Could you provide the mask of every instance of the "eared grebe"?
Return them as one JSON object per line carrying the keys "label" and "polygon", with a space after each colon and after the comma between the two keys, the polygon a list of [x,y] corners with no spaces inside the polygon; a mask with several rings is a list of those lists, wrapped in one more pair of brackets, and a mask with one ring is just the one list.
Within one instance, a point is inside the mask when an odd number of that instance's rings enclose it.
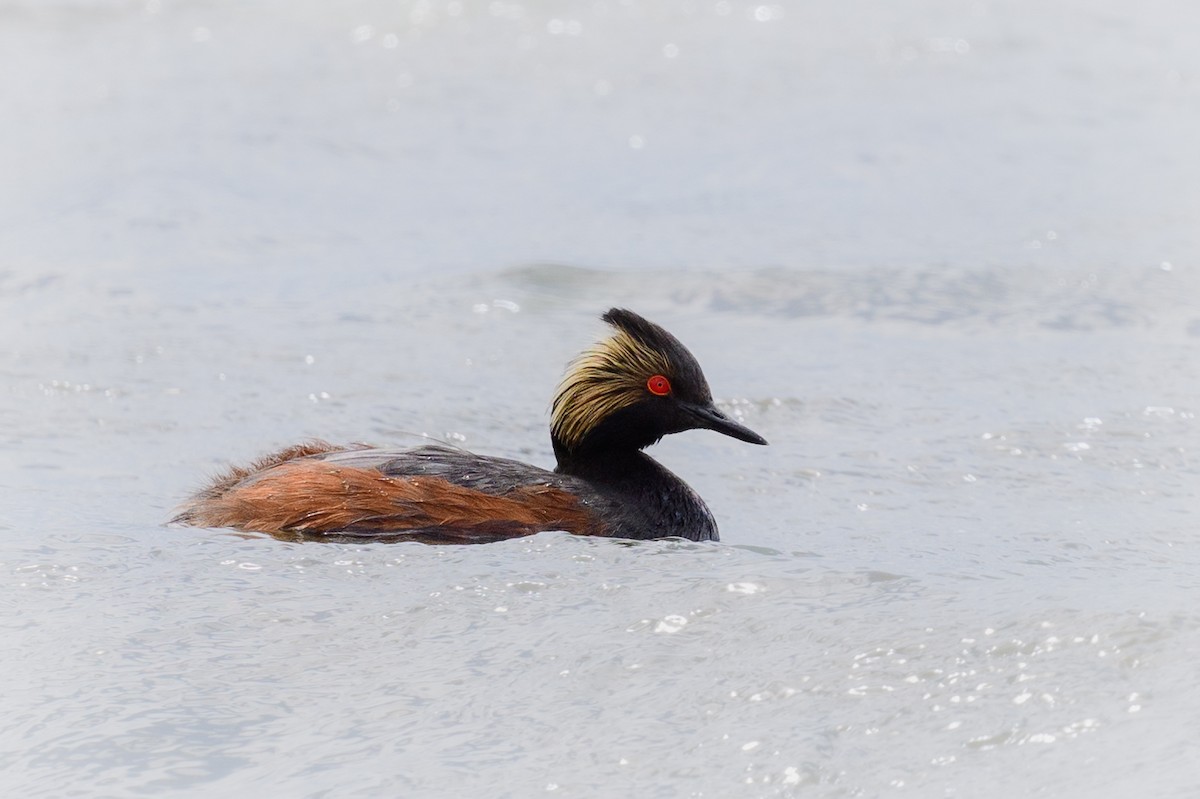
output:
{"label": "eared grebe", "polygon": [[689,486],[640,450],[669,434],[697,428],[710,429],[750,443],[767,444],[762,437],[717,410],[698,362],[673,335],[631,311],[613,308],[601,317],[615,332],[573,361],[552,402],[551,438],[558,465],[553,472],[513,460],[483,456],[436,444],[407,449],[384,449],[313,442],[297,445],[225,473],[188,503],[173,522],[199,526],[226,527],[296,538],[364,537],[444,543],[480,543],[550,531],[634,539],[680,537],[697,541],[718,540],[717,525],[706,505]]}

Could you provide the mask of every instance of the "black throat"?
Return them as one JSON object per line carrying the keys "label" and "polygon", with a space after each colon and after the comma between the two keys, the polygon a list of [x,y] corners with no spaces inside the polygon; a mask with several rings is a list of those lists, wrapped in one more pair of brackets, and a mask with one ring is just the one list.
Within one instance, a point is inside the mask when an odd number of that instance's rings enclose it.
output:
{"label": "black throat", "polygon": [[552,437],[557,463],[555,472],[581,478],[615,504],[617,518],[611,520],[617,537],[644,539],[667,537],[680,537],[695,541],[719,540],[718,530],[714,519],[704,502],[685,482],[638,449],[624,446],[608,447],[591,446],[578,451],[571,451]]}

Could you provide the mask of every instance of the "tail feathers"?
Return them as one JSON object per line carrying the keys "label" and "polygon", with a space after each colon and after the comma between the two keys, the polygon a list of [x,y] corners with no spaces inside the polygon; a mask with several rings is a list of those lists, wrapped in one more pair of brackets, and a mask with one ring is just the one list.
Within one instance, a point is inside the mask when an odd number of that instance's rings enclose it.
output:
{"label": "tail feathers", "polygon": [[216,477],[208,487],[197,494],[196,499],[206,499],[220,496],[250,476],[286,462],[319,454],[364,448],[356,445],[340,446],[318,439],[315,439],[293,445],[271,454],[261,457],[247,465],[231,467]]}

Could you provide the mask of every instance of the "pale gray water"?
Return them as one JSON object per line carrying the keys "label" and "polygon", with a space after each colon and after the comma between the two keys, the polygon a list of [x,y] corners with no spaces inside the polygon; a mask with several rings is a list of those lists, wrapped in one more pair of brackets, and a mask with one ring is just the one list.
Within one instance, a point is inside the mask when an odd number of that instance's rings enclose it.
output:
{"label": "pale gray water", "polygon": [[[1200,148],[1200,12],[1180,3],[843,3],[43,2],[0,1],[0,487],[4,699],[0,711],[0,789],[9,796],[1079,796],[1193,796],[1200,792],[1200,505]],[[564,363],[601,330],[596,314],[625,303],[672,329],[701,358],[717,396],[772,442],[762,449],[699,431],[663,442],[653,452],[705,495],[723,527],[721,545],[625,544],[553,534],[481,547],[302,544],[161,526],[176,504],[221,466],[309,436],[402,445],[423,432],[484,452],[550,464],[545,408]]]}

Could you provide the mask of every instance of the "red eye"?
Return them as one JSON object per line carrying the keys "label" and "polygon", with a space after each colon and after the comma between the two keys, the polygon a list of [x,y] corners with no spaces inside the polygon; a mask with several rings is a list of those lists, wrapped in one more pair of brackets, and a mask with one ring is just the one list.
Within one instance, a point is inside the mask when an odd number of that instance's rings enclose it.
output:
{"label": "red eye", "polygon": [[669,394],[671,390],[671,385],[667,378],[661,375],[654,375],[647,380],[647,389],[653,394],[659,396],[665,396]]}

